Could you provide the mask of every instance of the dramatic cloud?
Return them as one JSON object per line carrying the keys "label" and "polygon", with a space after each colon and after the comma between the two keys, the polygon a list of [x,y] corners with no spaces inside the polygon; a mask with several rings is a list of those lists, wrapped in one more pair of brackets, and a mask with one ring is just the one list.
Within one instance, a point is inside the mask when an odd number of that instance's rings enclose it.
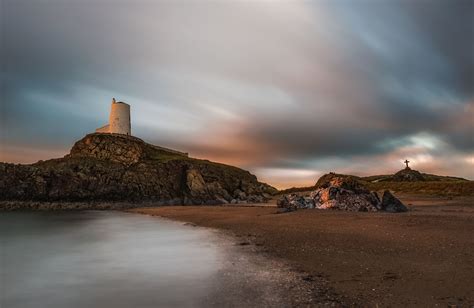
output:
{"label": "dramatic cloud", "polygon": [[0,8],[1,32],[1,96],[2,146],[0,160],[26,162],[65,154],[74,141],[106,122],[110,99],[114,97],[132,104],[133,133],[148,141],[190,152],[192,156],[203,157],[248,168],[263,180],[280,187],[312,184],[320,174],[331,170],[361,174],[393,172],[402,167],[401,161],[408,157],[419,170],[472,178],[474,150],[474,1],[393,1],[132,1],[4,0]]}

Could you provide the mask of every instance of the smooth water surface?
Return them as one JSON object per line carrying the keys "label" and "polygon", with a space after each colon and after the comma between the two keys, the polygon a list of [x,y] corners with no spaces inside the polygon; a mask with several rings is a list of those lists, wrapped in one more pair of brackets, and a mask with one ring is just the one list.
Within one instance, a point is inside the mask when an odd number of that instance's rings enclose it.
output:
{"label": "smooth water surface", "polygon": [[215,244],[216,240],[212,232],[149,216],[117,212],[86,211],[82,212],[22,212],[0,213],[0,243],[1,255],[0,308],[57,307],[170,307],[197,306],[213,288],[214,277],[221,266],[222,248]]}

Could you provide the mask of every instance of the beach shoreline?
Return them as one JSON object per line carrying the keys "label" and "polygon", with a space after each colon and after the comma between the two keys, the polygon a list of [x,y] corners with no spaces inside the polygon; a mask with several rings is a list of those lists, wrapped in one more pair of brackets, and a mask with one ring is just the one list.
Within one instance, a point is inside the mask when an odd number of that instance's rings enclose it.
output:
{"label": "beach shoreline", "polygon": [[472,235],[474,230],[474,199],[470,197],[447,198],[443,197],[402,195],[401,200],[411,208],[410,212],[394,214],[384,213],[363,213],[311,210],[300,210],[292,213],[278,214],[275,207],[267,206],[172,206],[153,208],[141,208],[126,210],[136,213],[158,216],[219,230],[231,235],[243,245],[256,247],[256,251],[284,261],[297,271],[303,272],[313,281],[327,281],[323,288],[344,299],[344,305],[383,306],[436,306],[457,305],[470,306],[474,304],[474,256]]}
{"label": "beach shoreline", "polygon": [[25,212],[5,212],[0,215],[0,239],[5,250],[4,259],[5,269],[2,276],[6,282],[2,289],[1,306],[22,308],[31,307],[225,307],[295,307],[344,306],[332,293],[325,293],[321,280],[315,280],[301,272],[295,271],[281,260],[259,253],[257,247],[240,242],[218,230],[193,225],[173,220],[119,211],[59,211],[49,212],[29,211]]}

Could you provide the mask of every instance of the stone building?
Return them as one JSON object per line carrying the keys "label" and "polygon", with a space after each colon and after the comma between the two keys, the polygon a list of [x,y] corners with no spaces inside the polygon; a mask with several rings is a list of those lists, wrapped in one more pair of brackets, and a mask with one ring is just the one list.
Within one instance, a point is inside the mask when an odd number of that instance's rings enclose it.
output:
{"label": "stone building", "polygon": [[109,124],[108,124],[97,129],[96,128],[96,132],[101,133],[111,133],[116,134],[131,135],[130,105],[123,102],[116,102],[115,98],[112,99],[111,109],[109,119]]}

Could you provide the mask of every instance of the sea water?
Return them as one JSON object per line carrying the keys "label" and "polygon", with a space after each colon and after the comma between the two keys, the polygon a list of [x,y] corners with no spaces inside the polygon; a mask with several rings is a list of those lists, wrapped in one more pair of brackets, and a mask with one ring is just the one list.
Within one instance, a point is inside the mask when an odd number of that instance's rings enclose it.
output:
{"label": "sea water", "polygon": [[191,227],[175,222],[148,216],[114,211],[85,211],[81,212],[18,212],[0,213],[0,308],[107,307],[182,307],[205,306],[201,304],[215,286],[215,275],[222,267],[223,250],[216,243],[215,235],[209,230]]}

